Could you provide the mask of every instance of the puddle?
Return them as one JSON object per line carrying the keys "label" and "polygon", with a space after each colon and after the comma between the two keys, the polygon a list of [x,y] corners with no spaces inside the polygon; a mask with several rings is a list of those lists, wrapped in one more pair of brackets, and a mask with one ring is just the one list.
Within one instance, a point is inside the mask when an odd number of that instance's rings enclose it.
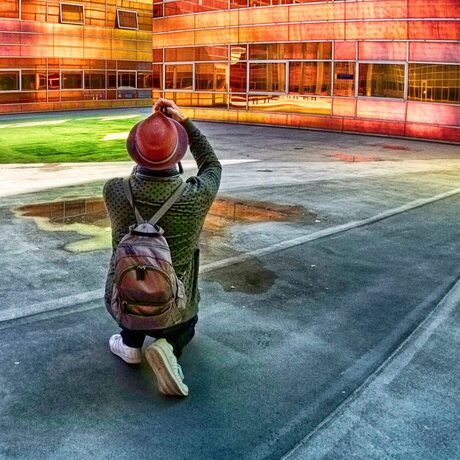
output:
{"label": "puddle", "polygon": [[[33,219],[41,230],[53,232],[64,231],[73,231],[85,238],[66,244],[63,249],[72,252],[85,252],[111,248],[111,237],[110,224],[102,198],[94,197],[84,199],[32,204],[14,208],[15,214],[20,217]],[[227,241],[225,234],[227,229],[235,223],[246,224],[258,222],[302,221],[313,221],[316,216],[309,212],[301,206],[289,206],[270,203],[245,200],[236,200],[228,198],[219,198],[213,204],[206,219],[204,226],[204,250],[213,252],[213,246],[221,246],[225,249]],[[228,257],[228,255],[219,254],[219,247],[214,250],[215,255]]]}
{"label": "puddle", "polygon": [[32,218],[36,223],[39,229],[52,232],[67,231],[72,231],[87,238],[74,241],[65,245],[64,249],[70,252],[88,252],[111,247],[111,238],[110,223],[107,216],[103,200],[100,198],[86,198],[88,199],[71,200],[58,202],[40,203],[17,207],[14,210],[15,215],[27,218]]}
{"label": "puddle", "polygon": [[253,259],[246,262],[240,266],[236,267],[229,267],[201,275],[203,280],[213,281],[217,281],[227,293],[236,291],[247,294],[262,294],[272,287],[278,276],[274,272],[265,268],[259,260]]}
{"label": "puddle", "polygon": [[376,143],[372,144],[367,144],[371,146],[376,146],[384,148],[384,149],[400,151],[412,151],[412,149],[406,146],[395,144],[379,143]]}

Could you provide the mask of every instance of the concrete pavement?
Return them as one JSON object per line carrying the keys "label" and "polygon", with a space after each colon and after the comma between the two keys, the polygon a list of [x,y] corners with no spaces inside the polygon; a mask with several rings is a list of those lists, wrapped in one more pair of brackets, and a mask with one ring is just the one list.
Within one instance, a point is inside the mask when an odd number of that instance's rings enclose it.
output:
{"label": "concrete pavement", "polygon": [[[196,335],[181,361],[191,393],[187,400],[170,400],[159,395],[146,360],[138,367],[127,366],[107,351],[107,339],[117,328],[102,307],[100,296],[109,254],[107,248],[72,252],[68,245],[89,237],[74,230],[40,230],[35,219],[22,217],[14,210],[29,203],[67,201],[100,195],[103,177],[72,186],[73,173],[66,174],[65,188],[37,188],[35,194],[5,194],[0,209],[0,249],[6,272],[1,286],[0,327],[3,336],[0,345],[0,458],[159,458],[163,459],[396,458],[459,458],[459,400],[458,367],[460,249],[459,204],[460,153],[457,146],[412,141],[262,127],[199,123],[223,160],[260,160],[226,165],[219,197],[244,205],[287,210],[285,219],[227,220],[205,233],[202,243],[201,312]],[[62,187],[62,173],[47,177]],[[112,165],[100,165],[98,170],[110,175]],[[291,207],[303,213],[289,214]]]}

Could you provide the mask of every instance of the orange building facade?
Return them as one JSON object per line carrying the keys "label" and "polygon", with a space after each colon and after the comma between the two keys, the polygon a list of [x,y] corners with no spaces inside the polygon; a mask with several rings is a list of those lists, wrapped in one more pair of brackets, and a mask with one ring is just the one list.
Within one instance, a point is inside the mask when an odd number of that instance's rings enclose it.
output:
{"label": "orange building facade", "polygon": [[172,98],[196,119],[264,124],[431,139],[460,142],[460,0],[337,0],[333,1],[291,0],[136,0],[95,0],[66,2],[55,0],[2,0],[0,8],[0,112],[10,112],[151,104],[151,95]]}
{"label": "orange building facade", "polygon": [[67,2],[56,0],[0,0],[0,113],[122,106],[150,105],[152,93],[152,0],[81,0]]}

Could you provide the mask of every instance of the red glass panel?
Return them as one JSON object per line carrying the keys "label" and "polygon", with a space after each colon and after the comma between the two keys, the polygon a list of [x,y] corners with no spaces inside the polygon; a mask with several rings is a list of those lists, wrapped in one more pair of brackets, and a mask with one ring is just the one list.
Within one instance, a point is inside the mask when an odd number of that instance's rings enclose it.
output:
{"label": "red glass panel", "polygon": [[460,43],[441,43],[419,42],[409,43],[409,61],[415,61],[460,63]]}
{"label": "red glass panel", "polygon": [[338,98],[334,98],[333,103],[333,115],[335,116],[356,117],[356,99]]}
{"label": "red glass panel", "polygon": [[448,21],[430,21],[427,20],[423,21],[409,21],[409,39],[414,40],[418,39],[435,40],[460,40],[460,27],[458,27],[458,22]]}
{"label": "red glass panel", "polygon": [[460,105],[449,105],[425,103],[409,102],[407,109],[407,122],[423,123],[445,125],[456,127],[460,126]]}
{"label": "red glass panel", "polygon": [[428,2],[425,0],[407,0],[408,6],[408,18],[460,18],[460,3],[456,0],[437,0],[433,2]]}
{"label": "red glass panel", "polygon": [[387,0],[383,1],[350,2],[345,3],[345,15],[346,19],[360,19],[364,20],[369,19],[403,19],[407,17],[407,4],[406,0]]}
{"label": "red glass panel", "polygon": [[356,43],[352,41],[346,42],[338,42],[336,41],[334,45],[335,55],[335,60],[356,60]]}
{"label": "red glass panel", "polygon": [[318,40],[331,40],[335,39],[340,40],[345,40],[345,23],[341,22],[325,22],[321,23],[297,24],[289,24],[289,36],[288,40],[293,41]]}
{"label": "red glass panel", "polygon": [[373,100],[357,100],[357,117],[372,119],[390,120],[399,121],[404,121],[405,117],[406,103],[402,101],[401,102],[397,101]]}
{"label": "red glass panel", "polygon": [[385,60],[396,61],[394,60],[405,61],[407,58],[407,46],[406,42],[358,42],[358,55],[360,60]]}
{"label": "red glass panel", "polygon": [[407,21],[370,21],[368,22],[347,22],[345,26],[346,28],[346,40],[361,40],[384,39],[402,40],[407,39]]}

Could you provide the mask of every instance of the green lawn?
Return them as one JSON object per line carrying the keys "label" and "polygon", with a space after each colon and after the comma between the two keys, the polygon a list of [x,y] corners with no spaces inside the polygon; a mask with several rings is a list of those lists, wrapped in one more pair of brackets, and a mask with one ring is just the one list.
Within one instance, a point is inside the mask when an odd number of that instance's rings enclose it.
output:
{"label": "green lawn", "polygon": [[69,117],[64,115],[59,118],[33,119],[0,122],[0,163],[50,163],[73,162],[128,161],[129,157],[126,150],[126,139],[104,141],[102,140],[107,134],[128,132],[143,116],[139,116],[116,119],[104,119],[104,117],[74,118],[69,113]]}

